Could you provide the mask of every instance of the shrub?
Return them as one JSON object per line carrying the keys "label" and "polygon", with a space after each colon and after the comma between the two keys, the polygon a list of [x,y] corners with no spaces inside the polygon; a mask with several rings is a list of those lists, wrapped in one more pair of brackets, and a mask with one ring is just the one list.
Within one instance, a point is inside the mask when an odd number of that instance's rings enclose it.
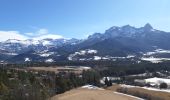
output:
{"label": "shrub", "polygon": [[165,83],[161,83],[159,87],[161,88],[159,89],[165,89],[169,86]]}

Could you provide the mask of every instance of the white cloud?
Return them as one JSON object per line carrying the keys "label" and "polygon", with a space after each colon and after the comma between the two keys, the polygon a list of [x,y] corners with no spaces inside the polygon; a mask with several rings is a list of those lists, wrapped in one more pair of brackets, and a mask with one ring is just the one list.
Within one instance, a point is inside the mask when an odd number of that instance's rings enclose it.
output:
{"label": "white cloud", "polygon": [[58,39],[63,38],[63,36],[54,34],[50,34],[48,30],[44,28],[42,28],[40,29],[34,33],[27,33],[25,34],[31,37],[36,40],[46,39],[47,38],[54,39]]}
{"label": "white cloud", "polygon": [[47,29],[39,29],[39,30],[35,32],[31,32],[22,34],[19,33],[19,31],[0,31],[0,41],[4,41],[10,39],[16,39],[21,40],[32,39],[39,40],[48,38],[53,39],[58,39],[65,38],[63,36],[55,34],[50,34]]}
{"label": "white cloud", "polygon": [[44,35],[49,33],[47,29],[40,29],[35,33],[38,35]]}
{"label": "white cloud", "polygon": [[34,32],[25,33],[25,35],[32,37],[37,37],[43,35],[45,35],[49,33],[47,29],[43,28],[39,29],[38,31]]}
{"label": "white cloud", "polygon": [[4,41],[10,39],[12,39],[25,40],[29,38],[25,36],[20,34],[18,31],[0,31],[0,41]]}
{"label": "white cloud", "polygon": [[33,39],[37,40],[48,39],[46,38],[55,39],[60,39],[64,37],[60,35],[49,34],[45,34],[47,35],[43,35],[38,37],[33,38]]}
{"label": "white cloud", "polygon": [[28,32],[30,33],[25,33],[25,35],[30,36],[34,36],[34,33]]}
{"label": "white cloud", "polygon": [[87,38],[91,35],[95,33],[96,32],[89,32],[83,36],[85,37],[83,38]]}

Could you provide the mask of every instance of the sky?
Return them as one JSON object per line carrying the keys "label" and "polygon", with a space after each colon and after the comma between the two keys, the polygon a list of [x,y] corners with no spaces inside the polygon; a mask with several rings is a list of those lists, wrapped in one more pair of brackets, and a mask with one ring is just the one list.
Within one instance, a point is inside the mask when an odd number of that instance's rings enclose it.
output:
{"label": "sky", "polygon": [[21,39],[36,38],[41,39],[46,37],[61,38],[77,38],[82,39],[87,37],[87,36],[96,32],[103,32],[110,27],[115,26],[122,26],[128,24],[137,27],[143,27],[146,23],[150,23],[154,28],[170,32],[170,0],[0,0],[0,41],[13,38],[17,39]]}

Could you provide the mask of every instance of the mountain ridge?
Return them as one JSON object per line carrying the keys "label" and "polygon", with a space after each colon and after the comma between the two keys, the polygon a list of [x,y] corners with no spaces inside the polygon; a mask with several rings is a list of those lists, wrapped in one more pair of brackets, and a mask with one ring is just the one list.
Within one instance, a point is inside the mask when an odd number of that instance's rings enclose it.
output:
{"label": "mountain ridge", "polygon": [[[144,56],[144,53],[148,52],[153,51],[156,49],[170,50],[170,46],[169,46],[168,42],[170,39],[170,33],[154,29],[148,22],[147,24],[142,27],[137,28],[129,25],[121,26],[123,27],[114,26],[108,29],[103,33],[95,33],[87,38],[83,40],[75,39],[49,39],[35,40],[31,39],[27,40],[20,40],[12,39],[2,42],[0,42],[0,46],[1,50],[4,50],[10,54],[7,55],[12,56],[5,59],[1,59],[1,61],[14,62],[24,62],[24,59],[27,58],[34,59],[31,61],[37,61],[44,62],[45,60],[52,59],[54,60],[52,61],[65,60],[70,60],[67,58],[70,58],[80,60],[85,60],[89,59],[95,60],[96,57],[104,58],[111,57],[113,58],[118,57],[127,57],[130,55],[134,55],[139,58]],[[90,51],[98,51],[95,53],[87,53]],[[9,55],[13,53],[14,54],[15,53],[16,55]],[[140,53],[142,52],[143,54]]]}

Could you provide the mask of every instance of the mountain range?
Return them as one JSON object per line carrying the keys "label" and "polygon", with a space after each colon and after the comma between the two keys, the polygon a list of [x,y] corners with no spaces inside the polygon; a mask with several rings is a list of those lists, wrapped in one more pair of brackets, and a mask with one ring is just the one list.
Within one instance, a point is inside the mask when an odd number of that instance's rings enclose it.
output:
{"label": "mountain range", "polygon": [[3,62],[21,63],[26,62],[53,62],[66,60],[79,61],[102,60],[109,60],[113,61],[126,60],[135,61],[133,62],[139,63],[142,61],[148,61],[156,63],[159,62],[170,60],[170,47],[169,43],[170,39],[170,32],[167,32],[155,29],[148,23],[142,27],[138,28],[128,25],[127,25],[120,27],[114,26],[108,29],[103,33],[95,33],[91,35],[87,38],[82,40],[78,39],[52,39],[48,38],[40,40],[29,39],[27,40],[21,40],[11,39],[1,42],[0,43],[0,61]]}

